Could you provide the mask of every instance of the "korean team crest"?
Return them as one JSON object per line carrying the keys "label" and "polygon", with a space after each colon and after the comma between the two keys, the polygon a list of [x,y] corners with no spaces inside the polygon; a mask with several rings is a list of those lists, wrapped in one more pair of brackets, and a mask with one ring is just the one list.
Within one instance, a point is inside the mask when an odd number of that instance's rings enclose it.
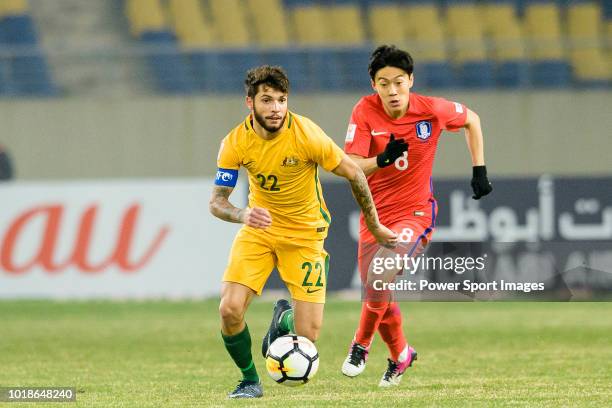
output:
{"label": "korean team crest", "polygon": [[421,121],[417,123],[416,124],[416,134],[418,138],[422,140],[426,140],[431,136],[432,126],[430,121]]}

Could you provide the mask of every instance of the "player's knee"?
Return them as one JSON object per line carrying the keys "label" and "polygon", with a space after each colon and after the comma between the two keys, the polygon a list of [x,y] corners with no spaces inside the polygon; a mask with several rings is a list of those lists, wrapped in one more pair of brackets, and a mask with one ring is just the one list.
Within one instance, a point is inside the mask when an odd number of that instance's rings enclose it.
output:
{"label": "player's knee", "polygon": [[219,307],[219,312],[222,320],[229,324],[236,324],[242,321],[244,314],[244,308],[242,303],[229,300],[223,298]]}
{"label": "player's knee", "polygon": [[304,333],[300,334],[307,338],[313,342],[314,342],[318,339],[321,327],[321,323],[319,322],[310,322],[310,324],[305,328]]}

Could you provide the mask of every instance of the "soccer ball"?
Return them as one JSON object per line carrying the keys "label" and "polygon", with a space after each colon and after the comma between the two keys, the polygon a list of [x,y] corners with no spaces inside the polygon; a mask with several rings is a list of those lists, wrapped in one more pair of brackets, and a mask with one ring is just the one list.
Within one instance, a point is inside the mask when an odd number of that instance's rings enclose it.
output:
{"label": "soccer ball", "polygon": [[266,368],[271,378],[278,383],[289,386],[296,386],[304,384],[314,377],[318,369],[319,361],[318,351],[313,343],[305,337],[294,335],[285,335],[276,339],[269,347],[266,359]]}

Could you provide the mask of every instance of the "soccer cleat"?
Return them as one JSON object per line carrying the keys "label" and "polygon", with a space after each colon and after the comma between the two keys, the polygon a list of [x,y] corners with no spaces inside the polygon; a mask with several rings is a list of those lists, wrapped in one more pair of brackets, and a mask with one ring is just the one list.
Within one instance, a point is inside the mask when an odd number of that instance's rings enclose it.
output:
{"label": "soccer cleat", "polygon": [[228,394],[228,398],[234,399],[241,398],[259,398],[263,396],[263,390],[261,382],[250,381],[246,380],[240,380],[235,390]]}
{"label": "soccer cleat", "polygon": [[288,301],[284,299],[281,299],[276,302],[274,306],[272,320],[268,331],[263,338],[262,343],[262,355],[266,359],[269,346],[279,337],[289,333],[287,332],[289,331],[281,330],[280,325],[280,319],[283,312],[292,308]]}
{"label": "soccer cleat", "polygon": [[381,380],[380,379],[379,387],[389,387],[394,386],[398,386],[404,373],[407,368],[412,366],[413,362],[417,359],[417,353],[412,347],[408,347],[408,358],[403,362],[398,362],[388,359],[388,367]]}
{"label": "soccer cleat", "polygon": [[354,377],[360,374],[364,371],[369,350],[368,348],[364,347],[360,343],[353,342],[350,347],[348,355],[345,360],[342,366],[342,373],[347,376]]}

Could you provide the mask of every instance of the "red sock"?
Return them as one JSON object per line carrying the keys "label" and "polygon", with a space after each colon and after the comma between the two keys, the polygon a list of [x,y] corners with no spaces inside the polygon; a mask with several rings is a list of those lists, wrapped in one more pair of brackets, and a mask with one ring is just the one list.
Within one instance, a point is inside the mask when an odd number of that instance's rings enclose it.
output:
{"label": "red sock", "polygon": [[355,335],[355,341],[365,347],[369,347],[383,317],[387,309],[388,302],[373,302],[363,301],[361,315],[359,326]]}
{"label": "red sock", "polygon": [[378,330],[384,342],[386,343],[391,355],[391,359],[394,361],[398,361],[399,355],[405,348],[407,344],[403,331],[401,311],[397,302],[393,302],[388,305],[388,307],[378,326]]}

